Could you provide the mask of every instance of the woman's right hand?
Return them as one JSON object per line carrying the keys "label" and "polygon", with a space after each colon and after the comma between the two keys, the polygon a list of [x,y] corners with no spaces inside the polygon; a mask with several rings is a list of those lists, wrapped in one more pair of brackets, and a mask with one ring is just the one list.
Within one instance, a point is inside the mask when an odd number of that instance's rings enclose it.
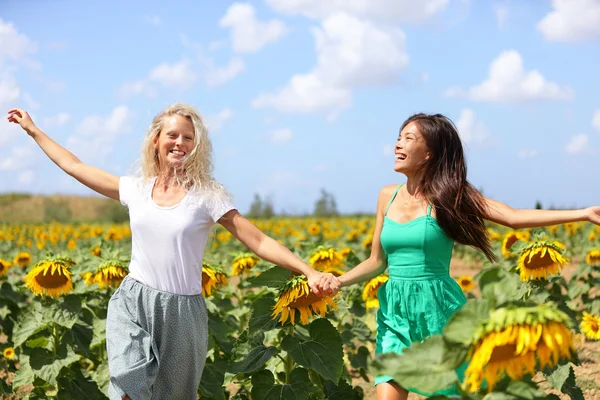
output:
{"label": "woman's right hand", "polygon": [[18,108],[14,108],[8,111],[8,116],[7,118],[9,122],[18,123],[30,136],[36,128],[36,127],[31,118],[27,112]]}

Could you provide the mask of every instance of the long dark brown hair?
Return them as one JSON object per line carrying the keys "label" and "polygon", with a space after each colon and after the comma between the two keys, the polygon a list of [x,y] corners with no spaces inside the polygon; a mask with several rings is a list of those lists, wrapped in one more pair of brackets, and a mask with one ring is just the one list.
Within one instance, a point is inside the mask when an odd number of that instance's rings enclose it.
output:
{"label": "long dark brown hair", "polygon": [[429,158],[423,164],[423,173],[418,184],[418,191],[435,207],[437,223],[451,239],[458,243],[475,247],[483,252],[489,261],[498,261],[493,251],[485,224],[485,217],[487,213],[487,206],[481,193],[470,184],[467,179],[467,170],[462,143],[455,125],[450,119],[440,114],[427,114],[419,113],[411,116],[402,124],[401,131],[412,121],[416,124],[424,140],[429,153]]}

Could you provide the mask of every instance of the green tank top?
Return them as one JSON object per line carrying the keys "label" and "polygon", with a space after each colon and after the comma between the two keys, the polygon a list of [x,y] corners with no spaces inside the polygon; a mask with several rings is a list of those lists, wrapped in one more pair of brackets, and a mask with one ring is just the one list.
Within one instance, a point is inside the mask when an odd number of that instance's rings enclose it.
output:
{"label": "green tank top", "polygon": [[397,222],[387,217],[387,211],[394,200],[402,184],[396,188],[385,210],[383,227],[381,232],[380,241],[387,258],[390,278],[407,279],[424,279],[440,277],[448,277],[454,242],[446,234],[438,224],[436,219],[431,216],[432,204],[428,206],[427,214],[404,223]]}

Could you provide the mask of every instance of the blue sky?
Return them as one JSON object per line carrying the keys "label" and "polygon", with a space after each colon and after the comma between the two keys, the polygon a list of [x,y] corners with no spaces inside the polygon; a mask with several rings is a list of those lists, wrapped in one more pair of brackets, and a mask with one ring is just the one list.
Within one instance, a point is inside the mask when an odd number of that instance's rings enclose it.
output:
{"label": "blue sky", "polygon": [[[488,196],[519,208],[532,207],[538,199],[544,206],[581,207],[600,203],[600,185],[597,176],[600,165],[600,82],[597,73],[600,62],[600,0],[507,1],[423,0],[269,0],[240,3],[199,1],[124,1],[84,2],[74,1],[4,0],[0,11],[0,109],[4,112],[14,106],[28,109],[39,127],[85,162],[122,176],[139,156],[141,141],[153,116],[169,104],[180,101],[195,105],[208,123],[214,148],[215,176],[227,186],[242,213],[247,210],[255,192],[272,199],[276,209],[294,213],[310,212],[322,187],[334,195],[341,212],[373,212],[382,186],[402,182],[405,178],[393,171],[392,147],[402,121],[415,112],[445,113],[457,124],[467,150],[469,179]],[[0,127],[0,192],[94,194],[58,169],[24,132],[2,120]]]}

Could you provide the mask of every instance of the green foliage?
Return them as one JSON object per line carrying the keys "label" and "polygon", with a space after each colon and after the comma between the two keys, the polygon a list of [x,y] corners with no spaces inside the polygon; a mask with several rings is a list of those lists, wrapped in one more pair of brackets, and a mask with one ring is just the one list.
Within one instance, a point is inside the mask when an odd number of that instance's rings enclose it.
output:
{"label": "green foliage", "polygon": [[315,203],[314,207],[313,216],[318,217],[329,217],[338,216],[339,214],[336,201],[333,195],[325,190],[326,189],[321,189],[321,194],[319,199]]}
{"label": "green foliage", "polygon": [[47,197],[43,199],[44,215],[44,222],[66,222],[70,221],[72,214],[67,201],[62,199],[56,198]]}

